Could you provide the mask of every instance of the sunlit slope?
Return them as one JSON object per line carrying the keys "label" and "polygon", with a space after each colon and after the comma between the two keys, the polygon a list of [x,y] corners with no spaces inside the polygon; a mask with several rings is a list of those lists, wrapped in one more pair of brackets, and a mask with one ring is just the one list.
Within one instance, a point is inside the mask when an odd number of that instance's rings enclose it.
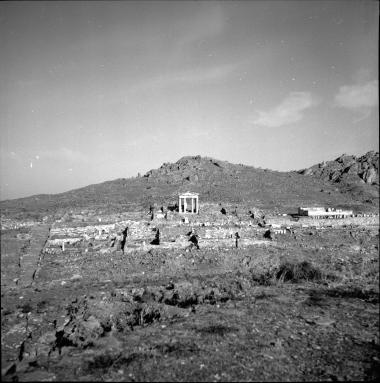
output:
{"label": "sunlit slope", "polygon": [[[257,168],[240,164],[235,164],[207,157],[195,156],[186,156],[174,163],[164,163],[160,168],[151,170],[143,176],[126,179],[118,179],[88,186],[63,193],[51,195],[39,195],[15,200],[1,201],[2,214],[10,214],[33,211],[38,213],[49,212],[59,209],[86,208],[100,207],[112,210],[120,208],[144,207],[154,203],[166,206],[171,203],[176,203],[178,192],[189,190],[200,193],[200,201],[232,203],[244,203],[266,209],[281,209],[294,211],[300,205],[351,206],[364,210],[373,209],[378,203],[378,185],[374,179],[373,184],[364,183],[359,186],[359,191],[355,189],[356,185],[332,180],[318,173],[319,165],[314,166],[312,171],[305,170],[297,172],[281,172]],[[363,194],[363,187],[371,191]]]}

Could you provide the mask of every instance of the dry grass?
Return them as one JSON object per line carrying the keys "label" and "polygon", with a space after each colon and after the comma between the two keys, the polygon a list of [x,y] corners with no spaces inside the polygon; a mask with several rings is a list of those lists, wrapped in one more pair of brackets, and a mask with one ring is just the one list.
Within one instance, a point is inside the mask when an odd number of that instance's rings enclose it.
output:
{"label": "dry grass", "polygon": [[280,264],[278,271],[274,274],[276,279],[284,282],[288,282],[297,283],[303,281],[319,281],[322,279],[323,275],[322,271],[309,262],[308,261],[296,262],[288,262],[290,261]]}

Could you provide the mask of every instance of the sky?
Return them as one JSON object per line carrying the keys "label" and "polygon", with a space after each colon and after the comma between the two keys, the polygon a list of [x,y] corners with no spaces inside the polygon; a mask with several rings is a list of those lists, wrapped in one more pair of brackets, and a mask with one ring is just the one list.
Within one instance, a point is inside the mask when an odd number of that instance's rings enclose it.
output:
{"label": "sky", "polygon": [[378,1],[251,1],[108,1],[0,2],[0,200],[40,194],[53,194],[113,179],[133,177],[188,155],[199,155],[236,163],[282,171],[302,169],[323,161],[332,160],[344,153],[358,156],[379,148],[378,66],[379,16]]}

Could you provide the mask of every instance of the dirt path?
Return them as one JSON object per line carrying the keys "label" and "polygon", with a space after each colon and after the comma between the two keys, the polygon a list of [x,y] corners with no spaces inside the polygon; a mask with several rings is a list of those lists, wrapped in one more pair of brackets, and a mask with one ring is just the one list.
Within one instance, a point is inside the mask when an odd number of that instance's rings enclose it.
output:
{"label": "dirt path", "polygon": [[19,286],[23,287],[27,287],[32,285],[34,278],[40,263],[41,257],[41,252],[48,238],[50,230],[50,226],[46,225],[37,225],[31,228],[31,239],[29,244],[24,254],[21,254],[19,264],[21,269],[20,274]]}

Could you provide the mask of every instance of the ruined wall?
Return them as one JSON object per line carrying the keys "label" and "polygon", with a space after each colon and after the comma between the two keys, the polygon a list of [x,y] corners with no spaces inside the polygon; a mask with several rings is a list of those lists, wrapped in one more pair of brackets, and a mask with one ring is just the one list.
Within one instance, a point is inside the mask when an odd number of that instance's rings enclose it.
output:
{"label": "ruined wall", "polygon": [[25,227],[30,227],[35,225],[39,223],[39,222],[31,220],[21,221],[18,220],[1,217],[1,230],[18,229]]}
{"label": "ruined wall", "polygon": [[[45,247],[46,252],[53,254],[60,254],[65,243],[65,252],[84,252],[106,254],[120,250],[121,233],[128,227],[128,234],[126,241],[125,252],[140,251],[147,251],[157,247],[151,244],[159,228],[160,234],[160,248],[167,249],[178,248],[176,249],[187,248],[190,244],[188,234],[192,228],[198,233],[200,246],[211,248],[226,248],[235,246],[235,233],[238,232],[240,237],[239,243],[240,247],[256,244],[263,240],[264,232],[271,228],[273,234],[285,235],[293,230],[289,228],[326,227],[337,227],[345,225],[359,225],[366,226],[379,224],[379,216],[353,217],[338,219],[313,219],[309,217],[303,217],[296,221],[287,216],[265,217],[266,226],[258,226],[258,223],[264,223],[263,219],[252,219],[248,211],[241,215],[229,212],[225,215],[220,212],[221,205],[211,205],[205,207],[211,210],[209,214],[204,211],[198,215],[186,215],[189,219],[188,223],[183,222],[183,216],[175,212],[170,212],[169,219],[161,218],[150,219],[150,215],[145,212],[136,212],[137,219],[118,219],[122,214],[107,216],[107,220],[113,218],[113,222],[106,222],[104,216],[97,218],[98,224],[92,224],[81,222],[70,222],[54,224],[50,232],[50,236]],[[255,212],[261,217],[260,213]]]}

